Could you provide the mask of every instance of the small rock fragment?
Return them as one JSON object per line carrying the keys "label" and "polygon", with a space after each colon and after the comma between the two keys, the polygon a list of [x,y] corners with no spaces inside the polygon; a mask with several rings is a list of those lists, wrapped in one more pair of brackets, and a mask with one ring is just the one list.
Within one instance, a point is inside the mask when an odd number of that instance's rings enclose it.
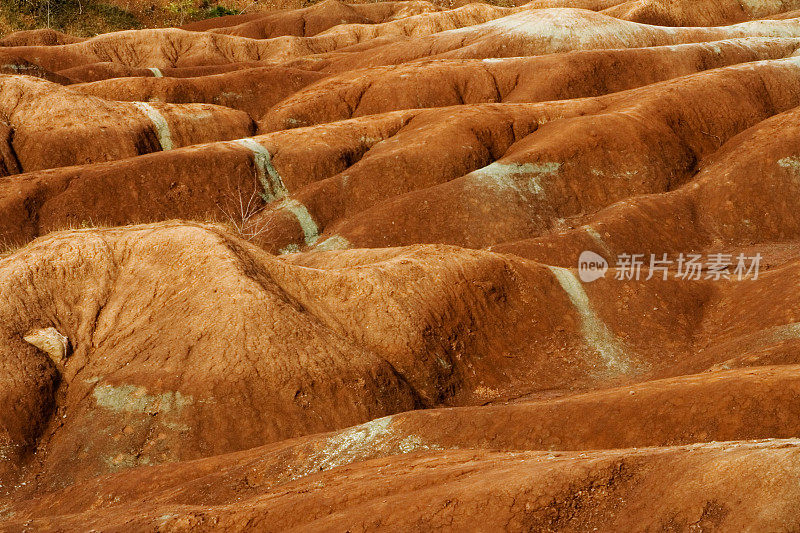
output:
{"label": "small rock fragment", "polygon": [[68,338],[61,334],[53,326],[41,329],[35,330],[23,337],[24,340],[46,353],[56,365],[61,365],[67,357],[69,342]]}

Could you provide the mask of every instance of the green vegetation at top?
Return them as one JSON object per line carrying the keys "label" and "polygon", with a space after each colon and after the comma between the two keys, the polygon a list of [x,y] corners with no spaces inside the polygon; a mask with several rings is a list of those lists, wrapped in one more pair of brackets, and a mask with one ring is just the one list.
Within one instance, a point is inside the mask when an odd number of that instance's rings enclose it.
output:
{"label": "green vegetation at top", "polygon": [[0,36],[15,31],[42,28],[50,28],[79,36],[90,36],[105,32],[154,26],[172,26],[213,17],[238,14],[238,10],[207,0],[199,2],[192,0],[173,0],[166,4],[152,3],[145,4],[134,2],[132,8],[128,2],[122,7],[109,0],[0,0]]}

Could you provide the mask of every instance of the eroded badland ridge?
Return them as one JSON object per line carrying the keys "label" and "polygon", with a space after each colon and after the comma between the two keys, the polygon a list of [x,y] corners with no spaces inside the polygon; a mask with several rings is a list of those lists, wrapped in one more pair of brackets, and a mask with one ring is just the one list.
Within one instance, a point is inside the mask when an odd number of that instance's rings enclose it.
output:
{"label": "eroded badland ridge", "polygon": [[111,32],[89,37],[45,29],[11,33],[0,42],[0,293],[0,528],[11,531],[374,531],[791,531],[800,528],[800,290],[800,0],[537,0],[521,5],[447,5],[418,1],[349,4],[328,0],[311,6],[215,18],[187,26]]}

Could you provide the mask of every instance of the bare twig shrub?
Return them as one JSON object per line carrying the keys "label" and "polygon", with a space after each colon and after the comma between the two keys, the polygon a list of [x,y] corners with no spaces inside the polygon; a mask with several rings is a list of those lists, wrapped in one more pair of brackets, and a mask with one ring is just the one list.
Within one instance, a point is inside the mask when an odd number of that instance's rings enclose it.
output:
{"label": "bare twig shrub", "polygon": [[223,202],[217,203],[217,207],[224,216],[224,222],[241,237],[246,240],[251,241],[269,229],[267,223],[258,219],[258,215],[267,207],[261,195],[261,186],[255,172],[253,176],[252,189],[248,192],[242,190],[241,186],[237,185],[234,191],[229,188],[230,193],[226,194]]}

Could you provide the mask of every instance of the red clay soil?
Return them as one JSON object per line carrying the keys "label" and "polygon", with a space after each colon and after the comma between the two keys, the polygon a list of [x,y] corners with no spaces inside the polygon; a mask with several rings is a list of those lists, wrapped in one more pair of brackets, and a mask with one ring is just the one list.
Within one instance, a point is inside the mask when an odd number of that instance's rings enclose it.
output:
{"label": "red clay soil", "polygon": [[[349,4],[329,0],[303,9],[273,11],[175,28],[117,32],[83,40],[48,31],[16,33],[0,41],[0,237],[6,248],[0,255],[0,531],[797,531],[800,464],[800,134],[800,8],[797,2],[538,0],[512,8],[473,4],[452,9],[422,1]],[[690,279],[643,268],[641,279],[626,279],[614,259],[623,254],[761,256],[759,274],[714,276],[709,266]],[[581,252],[592,251],[612,263],[604,278],[582,282],[577,267]]]}
{"label": "red clay soil", "polygon": [[32,46],[46,46],[61,45],[85,41],[85,38],[72,36],[49,28],[44,29],[28,30],[15,32],[0,39],[0,46],[5,47]]}
{"label": "red clay soil", "polygon": [[335,0],[326,0],[302,9],[284,10],[264,14],[258,17],[250,17],[240,24],[209,29],[207,31],[257,39],[265,39],[282,36],[311,37],[336,26],[347,24],[378,24],[409,17],[413,15],[439,11],[443,9],[425,1],[411,1],[383,2],[360,4],[348,4]]}
{"label": "red clay soil", "polygon": [[161,72],[162,77],[123,77],[83,84],[72,85],[71,89],[102,98],[120,101],[135,101],[181,103],[209,103],[243,111],[257,121],[276,105],[303,88],[325,77],[323,73],[282,67],[261,67],[236,70],[222,74],[210,74],[184,78],[174,77]]}
{"label": "red clay soil", "polygon": [[253,133],[253,122],[245,113],[220,106],[201,104],[182,105],[138,102],[128,103],[89,97],[57,84],[33,77],[13,75],[0,75],[0,113],[9,132],[2,140],[3,164],[7,171],[4,175],[65,166],[113,160],[215,140],[239,138]]}
{"label": "red clay soil", "polygon": [[57,83],[65,85],[72,83],[72,80],[65,76],[56,74],[30,62],[8,53],[0,47],[0,74],[13,74],[30,76],[42,78]]}

